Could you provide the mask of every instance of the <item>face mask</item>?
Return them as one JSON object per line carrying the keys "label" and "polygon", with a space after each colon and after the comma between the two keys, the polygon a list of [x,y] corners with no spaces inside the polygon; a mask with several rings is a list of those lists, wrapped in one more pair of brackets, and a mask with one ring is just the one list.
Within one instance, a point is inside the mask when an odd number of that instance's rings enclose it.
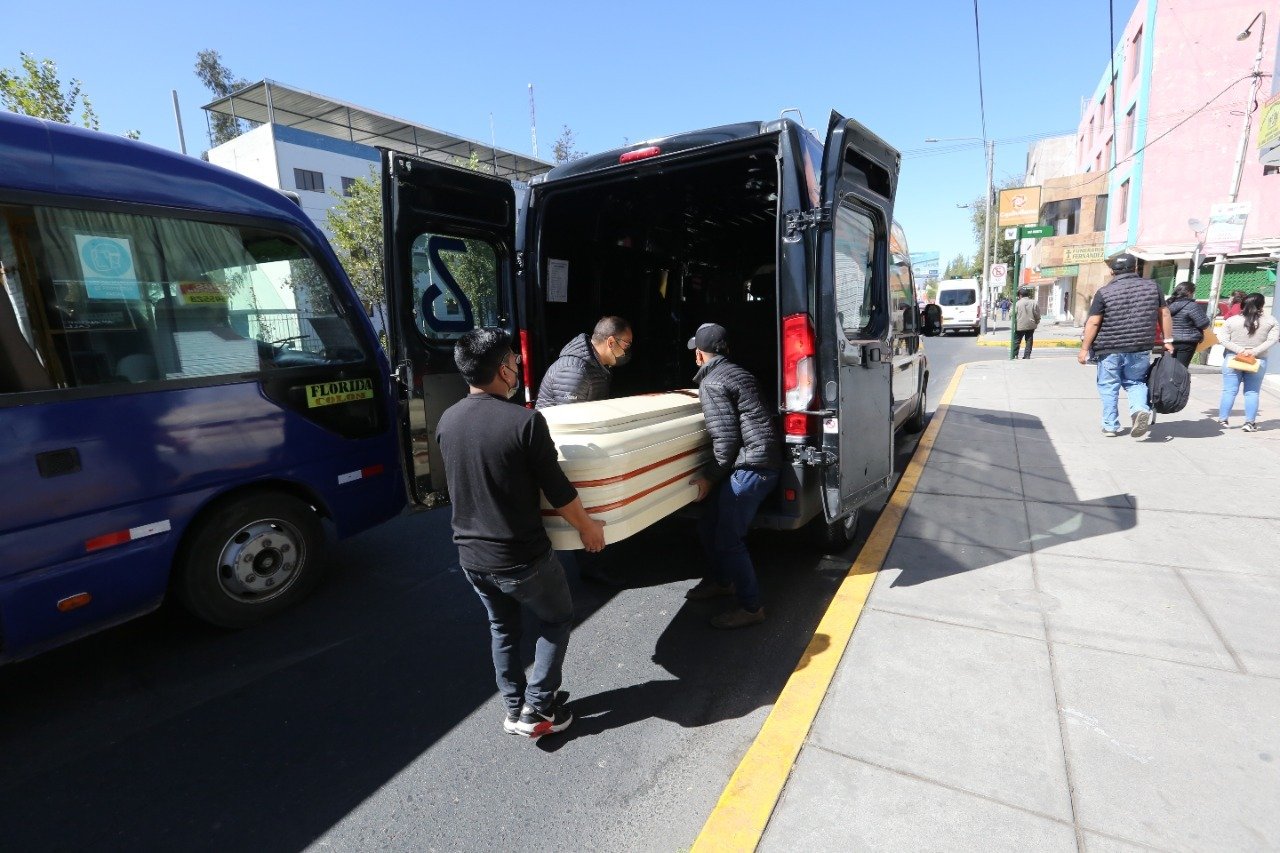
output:
{"label": "face mask", "polygon": [[[622,350],[621,354],[615,355],[615,366],[625,366],[631,359],[632,354],[630,348]],[[622,349],[620,345],[618,349]]]}
{"label": "face mask", "polygon": [[515,370],[503,364],[503,368],[511,372],[514,377],[514,382],[506,393],[506,398],[509,399],[513,398],[519,390],[521,386],[521,381],[520,374]]}

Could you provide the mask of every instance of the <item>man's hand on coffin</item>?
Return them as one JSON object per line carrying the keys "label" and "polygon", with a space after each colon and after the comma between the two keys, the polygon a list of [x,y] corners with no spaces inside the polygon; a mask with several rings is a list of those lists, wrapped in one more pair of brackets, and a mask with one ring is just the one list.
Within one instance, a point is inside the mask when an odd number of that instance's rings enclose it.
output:
{"label": "man's hand on coffin", "polygon": [[570,523],[578,532],[585,549],[589,552],[599,552],[605,547],[604,522],[594,518],[587,513],[580,497],[575,497],[570,503],[556,509],[557,513]]}
{"label": "man's hand on coffin", "polygon": [[689,484],[696,486],[698,491],[695,502],[701,502],[709,495],[712,487],[710,481],[703,477],[695,477]]}

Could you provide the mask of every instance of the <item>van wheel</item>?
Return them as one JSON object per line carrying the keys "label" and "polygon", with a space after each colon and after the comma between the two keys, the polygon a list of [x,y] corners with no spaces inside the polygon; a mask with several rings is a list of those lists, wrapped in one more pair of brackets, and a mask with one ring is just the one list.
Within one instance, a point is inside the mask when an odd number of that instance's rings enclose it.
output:
{"label": "van wheel", "polygon": [[854,511],[847,517],[829,523],[821,513],[810,524],[813,540],[827,551],[841,551],[855,540],[861,515],[861,508]]}
{"label": "van wheel", "polygon": [[270,492],[233,499],[211,508],[196,522],[177,559],[173,582],[174,592],[185,607],[199,619],[223,628],[245,628],[281,611],[305,597],[319,582],[322,572],[321,549],[323,530],[316,512],[307,504],[287,494]]}
{"label": "van wheel", "polygon": [[923,378],[916,409],[904,424],[903,429],[908,433],[920,433],[925,427],[927,399],[928,377]]}

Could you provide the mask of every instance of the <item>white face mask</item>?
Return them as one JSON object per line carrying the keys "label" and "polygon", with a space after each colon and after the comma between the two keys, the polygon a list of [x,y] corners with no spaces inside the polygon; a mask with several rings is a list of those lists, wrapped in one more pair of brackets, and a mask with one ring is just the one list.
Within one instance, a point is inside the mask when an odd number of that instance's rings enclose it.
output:
{"label": "white face mask", "polygon": [[502,368],[511,372],[515,381],[509,388],[505,395],[507,399],[513,398],[519,390],[521,386],[521,379],[518,371],[503,363]]}

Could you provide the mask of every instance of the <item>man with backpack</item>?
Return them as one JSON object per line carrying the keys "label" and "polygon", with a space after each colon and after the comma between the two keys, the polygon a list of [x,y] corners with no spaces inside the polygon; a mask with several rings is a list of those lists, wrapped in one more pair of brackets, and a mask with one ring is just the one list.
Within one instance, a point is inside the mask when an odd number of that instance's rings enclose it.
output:
{"label": "man with backpack", "polygon": [[1149,405],[1147,379],[1157,320],[1161,323],[1165,352],[1173,352],[1172,320],[1164,297],[1155,281],[1137,275],[1137,257],[1126,252],[1114,256],[1107,261],[1114,277],[1094,294],[1077,361],[1084,366],[1093,355],[1097,362],[1097,384],[1103,412],[1103,435],[1116,436],[1120,434],[1118,407],[1119,391],[1123,387],[1126,393],[1132,424],[1131,435],[1138,439],[1149,431],[1152,414]]}

